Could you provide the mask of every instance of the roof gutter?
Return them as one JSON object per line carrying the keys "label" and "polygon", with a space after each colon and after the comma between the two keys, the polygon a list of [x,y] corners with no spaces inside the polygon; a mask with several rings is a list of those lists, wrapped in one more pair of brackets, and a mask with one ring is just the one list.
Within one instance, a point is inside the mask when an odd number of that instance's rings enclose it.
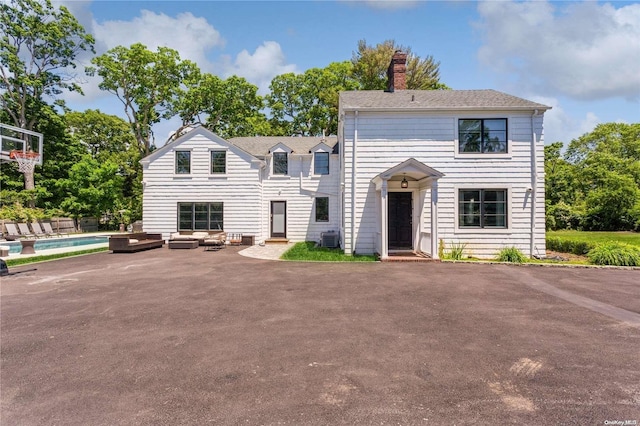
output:
{"label": "roof gutter", "polygon": [[358,110],[355,110],[354,123],[353,151],[352,154],[352,163],[351,190],[351,218],[350,243],[351,241],[350,255],[354,255],[355,251],[355,220],[356,180],[357,151],[358,131]]}
{"label": "roof gutter", "polygon": [[[532,106],[526,107],[511,107],[505,106],[499,107],[493,106],[466,106],[462,107],[413,107],[409,108],[405,107],[343,107],[342,110],[346,111],[355,112],[359,111],[366,112],[413,112],[435,112],[433,111],[442,112],[473,111],[523,111],[528,112],[532,110]],[[551,109],[551,107],[540,105],[535,107],[537,112],[539,110],[545,111]]]}

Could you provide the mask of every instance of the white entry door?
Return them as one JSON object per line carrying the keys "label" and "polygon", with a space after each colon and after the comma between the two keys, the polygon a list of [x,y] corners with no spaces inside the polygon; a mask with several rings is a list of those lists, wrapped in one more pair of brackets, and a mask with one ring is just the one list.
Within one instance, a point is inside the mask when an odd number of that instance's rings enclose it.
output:
{"label": "white entry door", "polygon": [[271,237],[278,238],[286,238],[286,201],[271,201]]}

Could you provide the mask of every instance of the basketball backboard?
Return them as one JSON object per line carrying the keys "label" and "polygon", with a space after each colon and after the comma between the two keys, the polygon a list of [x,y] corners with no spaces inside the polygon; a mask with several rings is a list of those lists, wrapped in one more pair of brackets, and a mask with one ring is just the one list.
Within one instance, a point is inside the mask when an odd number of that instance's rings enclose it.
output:
{"label": "basketball backboard", "polygon": [[39,154],[37,164],[42,165],[43,153],[43,135],[40,133],[0,123],[0,162],[8,162],[17,160],[10,158],[10,151],[17,150],[27,152],[35,152]]}

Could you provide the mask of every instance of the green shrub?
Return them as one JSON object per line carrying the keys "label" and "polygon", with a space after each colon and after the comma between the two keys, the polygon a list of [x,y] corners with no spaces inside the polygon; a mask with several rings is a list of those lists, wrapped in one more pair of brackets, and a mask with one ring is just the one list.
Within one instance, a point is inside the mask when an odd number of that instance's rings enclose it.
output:
{"label": "green shrub", "polygon": [[554,251],[565,253],[570,253],[578,255],[586,255],[589,251],[595,247],[595,245],[591,243],[584,241],[580,241],[563,238],[555,237],[548,237],[546,240],[546,245],[547,249]]}
{"label": "green shrub", "polygon": [[505,247],[500,251],[498,255],[497,260],[502,262],[519,263],[526,263],[528,259],[518,248],[514,247]]}
{"label": "green shrub", "polygon": [[612,241],[599,244],[596,247],[589,251],[588,256],[590,263],[598,265],[631,266],[640,266],[640,249],[627,244]]}
{"label": "green shrub", "polygon": [[454,260],[462,260],[463,258],[463,254],[467,244],[465,243],[457,242],[459,243],[451,243],[450,247],[450,251],[447,256],[447,258]]}

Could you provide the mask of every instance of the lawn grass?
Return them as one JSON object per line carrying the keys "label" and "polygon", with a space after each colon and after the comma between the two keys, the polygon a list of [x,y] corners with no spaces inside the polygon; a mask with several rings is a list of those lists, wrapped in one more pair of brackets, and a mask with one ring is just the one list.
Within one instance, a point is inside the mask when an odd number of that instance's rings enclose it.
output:
{"label": "lawn grass", "polygon": [[101,247],[103,248],[98,248],[71,252],[37,256],[20,258],[16,259],[7,259],[6,262],[8,267],[10,267],[34,263],[39,262],[59,259],[69,257],[108,251],[108,247]]}
{"label": "lawn grass", "polygon": [[560,231],[547,231],[546,234],[547,238],[552,237],[584,242],[594,244],[603,243],[609,241],[616,241],[632,245],[640,248],[640,233],[636,232],[594,232],[567,230]]}
{"label": "lawn grass", "polygon": [[349,256],[345,255],[341,249],[333,249],[321,247],[316,247],[316,243],[311,241],[297,243],[282,255],[281,259],[285,260],[306,261],[348,262],[372,262],[377,260],[374,255],[361,255]]}

